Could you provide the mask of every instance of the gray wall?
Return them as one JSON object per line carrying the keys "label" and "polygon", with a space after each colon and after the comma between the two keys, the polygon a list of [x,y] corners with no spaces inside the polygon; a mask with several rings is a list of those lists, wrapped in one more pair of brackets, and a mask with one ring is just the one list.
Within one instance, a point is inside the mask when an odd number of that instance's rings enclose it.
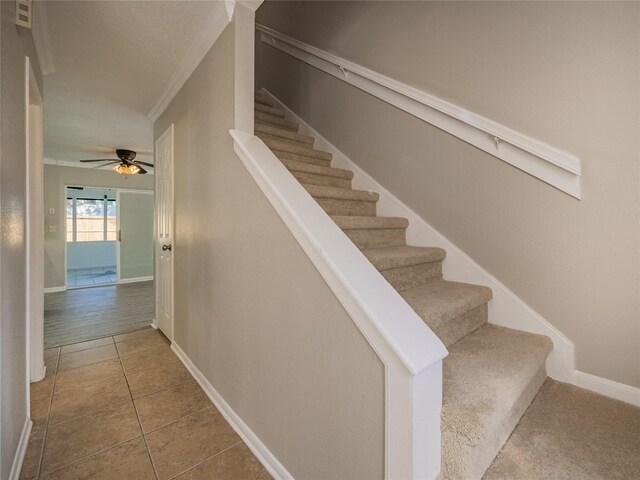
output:
{"label": "gray wall", "polygon": [[583,197],[581,202],[433,127],[268,46],[257,41],[257,87],[266,86],[359,165],[570,338],[575,344],[578,370],[640,387],[640,201],[639,197],[640,67],[640,3],[508,2],[267,2],[259,8],[256,21],[455,103],[529,135],[579,155],[583,166]]}
{"label": "gray wall", "polygon": [[383,474],[384,411],[383,366],[250,176],[234,152],[229,130],[234,126],[234,24],[230,24],[155,125],[154,132],[156,139],[173,123],[175,127],[175,158],[181,167],[175,170],[175,341],[237,413],[296,478],[380,478]]}
{"label": "gray wall", "polygon": [[25,128],[25,56],[29,56],[38,82],[42,87],[42,80],[30,32],[16,27],[14,23],[15,11],[15,2],[1,1],[0,6],[0,234],[0,465],[0,479],[8,478],[14,459],[19,440],[27,415],[27,382],[26,361],[27,349],[25,303],[26,281],[26,256],[25,231],[26,227],[25,152],[26,135]]}
{"label": "gray wall", "polygon": [[148,277],[152,276],[154,268],[153,259],[153,251],[154,199],[153,195],[133,192],[121,192],[119,209],[120,215],[120,226],[122,233],[122,240],[120,244],[120,279],[126,279]]}
{"label": "gray wall", "polygon": [[[44,171],[45,233],[45,288],[65,286],[65,265],[64,258],[66,235],[65,231],[66,199],[65,185],[71,185],[149,190],[154,190],[154,175],[142,175],[124,176],[108,170],[102,170],[51,165],[45,165]],[[49,225],[55,225],[55,232],[49,232]],[[53,215],[48,213],[52,207],[56,211]]]}

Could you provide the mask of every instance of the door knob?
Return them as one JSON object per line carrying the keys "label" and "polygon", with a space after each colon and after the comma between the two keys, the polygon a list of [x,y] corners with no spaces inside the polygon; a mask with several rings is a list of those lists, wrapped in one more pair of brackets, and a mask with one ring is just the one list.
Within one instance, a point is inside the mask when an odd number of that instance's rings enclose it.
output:
{"label": "door knob", "polygon": [[172,249],[172,245],[170,244],[166,244],[162,246],[162,250],[165,251],[171,251]]}

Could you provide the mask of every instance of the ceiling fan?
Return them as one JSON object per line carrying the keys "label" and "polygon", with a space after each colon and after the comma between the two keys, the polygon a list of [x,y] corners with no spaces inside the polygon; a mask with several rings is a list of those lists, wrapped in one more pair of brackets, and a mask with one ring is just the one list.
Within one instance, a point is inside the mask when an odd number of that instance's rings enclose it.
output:
{"label": "ceiling fan", "polygon": [[137,160],[135,160],[136,152],[128,149],[116,149],[116,155],[119,160],[113,159],[91,159],[81,160],[79,161],[87,163],[92,162],[107,162],[100,166],[100,167],[115,163],[114,169],[117,173],[130,175],[131,174],[146,174],[147,172],[142,166],[142,165],[153,168],[153,164]]}

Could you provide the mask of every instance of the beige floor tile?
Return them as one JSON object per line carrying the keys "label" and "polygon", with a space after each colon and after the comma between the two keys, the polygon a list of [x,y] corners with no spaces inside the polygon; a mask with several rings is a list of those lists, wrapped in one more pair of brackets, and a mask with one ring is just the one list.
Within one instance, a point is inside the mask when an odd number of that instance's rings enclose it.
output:
{"label": "beige floor tile", "polygon": [[68,345],[61,347],[61,353],[64,354],[85,350],[101,346],[110,345],[114,343],[113,338],[111,337],[106,337],[104,338]]}
{"label": "beige floor tile", "polygon": [[207,396],[193,379],[192,379],[170,388],[134,401],[135,406],[142,425],[143,432],[149,432],[160,427],[213,405]]}
{"label": "beige floor tile", "polygon": [[30,405],[30,416],[31,420],[35,423],[46,423],[49,415],[51,402],[51,398],[45,398],[38,401],[31,400]]}
{"label": "beige floor tile", "polygon": [[46,369],[45,375],[47,379],[48,378],[52,377],[56,374],[58,365],[60,347],[55,348],[44,350],[44,361]]}
{"label": "beige floor tile", "polygon": [[50,424],[52,425],[95,412],[104,409],[113,405],[131,400],[129,390],[124,376],[122,373],[118,379],[89,385],[80,385],[60,390],[56,389],[51,408],[50,419]]}
{"label": "beige floor tile", "polygon": [[110,359],[117,358],[117,352],[113,344],[66,354],[60,356],[58,371],[59,372],[100,362]]}
{"label": "beige floor tile", "polygon": [[98,383],[110,381],[114,382],[120,379],[124,374],[119,358],[112,359],[60,372],[56,378],[55,392],[56,394],[65,389],[83,387]]}
{"label": "beige floor tile", "polygon": [[33,402],[38,402],[45,399],[50,399],[53,393],[54,381],[54,377],[50,377],[30,384],[30,400]]}
{"label": "beige floor tile", "polygon": [[230,427],[214,406],[205,410],[170,424],[146,435],[151,455],[160,480],[168,479],[185,471],[203,461],[240,441],[239,437]]}
{"label": "beige floor tile", "polygon": [[137,338],[148,336],[160,335],[158,331],[150,327],[148,327],[143,329],[134,331],[128,333],[117,335],[113,337],[116,343],[127,341]]}
{"label": "beige floor tile", "polygon": [[144,350],[120,357],[125,373],[128,374],[140,370],[146,369],[171,362],[176,358],[175,355],[168,345],[160,345],[153,349]]}
{"label": "beige floor tile", "polygon": [[31,432],[20,475],[20,480],[29,480],[36,479],[38,475],[42,453],[42,449],[46,430],[46,423],[34,423]]}
{"label": "beige floor tile", "polygon": [[140,437],[135,439],[101,452],[77,463],[59,470],[43,478],[47,480],[123,480],[127,479],[136,480],[154,480],[155,476],[143,439]]}
{"label": "beige floor tile", "polygon": [[271,476],[243,442],[211,458],[174,479],[178,480],[271,480]]}
{"label": "beige floor tile", "polygon": [[42,472],[46,474],[73,463],[106,449],[140,436],[141,432],[132,402],[127,402],[87,416],[77,418],[73,420],[49,427],[45,444]]}
{"label": "beige floor tile", "polygon": [[139,336],[129,340],[116,343],[116,347],[120,356],[130,355],[144,350],[153,349],[164,346],[168,346],[170,345],[167,339],[157,332],[155,335],[149,335]]}
{"label": "beige floor tile", "polygon": [[174,356],[172,361],[142,370],[139,370],[126,374],[132,396],[136,399],[149,394],[157,392],[171,386],[184,382],[192,377],[179,360]]}

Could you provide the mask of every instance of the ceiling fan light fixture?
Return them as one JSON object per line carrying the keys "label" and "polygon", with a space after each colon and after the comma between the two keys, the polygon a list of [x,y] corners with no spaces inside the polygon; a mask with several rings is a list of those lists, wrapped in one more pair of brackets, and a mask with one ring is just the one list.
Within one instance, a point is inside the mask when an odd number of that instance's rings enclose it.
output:
{"label": "ceiling fan light fixture", "polygon": [[136,174],[140,172],[140,168],[137,166],[133,164],[119,164],[113,167],[114,171],[115,171],[120,174],[131,175]]}

